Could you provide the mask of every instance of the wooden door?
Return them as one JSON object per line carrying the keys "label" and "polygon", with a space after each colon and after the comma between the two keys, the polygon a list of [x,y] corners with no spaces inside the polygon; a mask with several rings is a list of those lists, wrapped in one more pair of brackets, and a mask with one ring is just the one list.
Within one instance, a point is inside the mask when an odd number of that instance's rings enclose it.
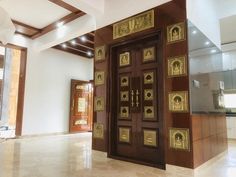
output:
{"label": "wooden door", "polygon": [[111,130],[113,138],[111,134],[111,148],[110,155],[117,158],[144,164],[165,168],[164,155],[163,119],[162,113],[163,97],[162,99],[163,91],[162,87],[163,85],[162,71],[161,44],[159,35],[155,35],[144,39],[116,47],[112,54],[116,60],[113,64],[113,82],[112,91],[116,96],[117,100],[111,100],[112,106],[116,108],[111,122]]}
{"label": "wooden door", "polygon": [[69,129],[70,133],[87,131],[91,131],[92,129],[92,122],[93,98],[93,87],[91,83],[83,81],[71,80],[71,91],[70,110],[70,125]]}

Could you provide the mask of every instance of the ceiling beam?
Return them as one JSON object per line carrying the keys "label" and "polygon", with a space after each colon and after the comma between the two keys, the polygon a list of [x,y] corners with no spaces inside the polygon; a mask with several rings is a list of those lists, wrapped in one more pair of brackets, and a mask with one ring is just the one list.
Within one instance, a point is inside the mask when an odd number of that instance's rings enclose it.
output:
{"label": "ceiling beam", "polygon": [[14,20],[12,20],[13,24],[14,24],[16,29],[16,33],[24,35],[27,37],[30,37],[40,32],[41,32],[41,30],[37,28],[33,27],[18,21]]}
{"label": "ceiling beam", "polygon": [[62,0],[48,0],[51,2],[63,8],[69,10],[67,11],[76,12],[80,10],[71,5],[67,3]]}

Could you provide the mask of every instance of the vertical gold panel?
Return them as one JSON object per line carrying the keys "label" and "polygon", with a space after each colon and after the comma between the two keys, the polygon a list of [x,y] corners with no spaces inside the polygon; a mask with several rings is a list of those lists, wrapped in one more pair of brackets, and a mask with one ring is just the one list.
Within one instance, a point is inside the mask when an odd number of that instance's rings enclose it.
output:
{"label": "vertical gold panel", "polygon": [[127,76],[123,76],[121,77],[120,78],[120,86],[122,87],[129,86],[129,77]]}
{"label": "vertical gold panel", "polygon": [[120,94],[120,100],[123,101],[129,101],[129,92],[127,91],[121,91]]}
{"label": "vertical gold panel", "polygon": [[155,47],[151,47],[143,49],[143,62],[154,61],[155,59]]}
{"label": "vertical gold panel", "polygon": [[105,108],[104,103],[104,97],[95,97],[94,106],[95,111],[104,111],[104,106]]}
{"label": "vertical gold panel", "polygon": [[144,118],[147,119],[154,119],[154,107],[152,106],[144,106]]}
{"label": "vertical gold panel", "polygon": [[102,85],[104,84],[105,80],[105,72],[103,71],[96,71],[95,74],[95,86]]}
{"label": "vertical gold panel", "polygon": [[157,140],[157,131],[151,130],[145,130],[143,131],[144,135],[144,145],[149,146],[157,147],[157,143],[158,145]]}
{"label": "vertical gold panel", "polygon": [[176,77],[188,75],[187,74],[186,57],[187,56],[178,56],[180,57],[176,57],[170,58],[168,60],[168,76],[171,77]]}
{"label": "vertical gold panel", "polygon": [[149,73],[144,73],[144,84],[152,84],[154,81],[154,73],[152,72],[147,72]]}
{"label": "vertical gold panel", "polygon": [[185,40],[186,38],[186,30],[185,23],[183,22],[179,23],[176,24],[172,25],[171,25],[167,27],[167,42],[168,44],[173,43],[174,43]]}
{"label": "vertical gold panel", "polygon": [[120,117],[123,118],[128,118],[129,116],[129,107],[123,106],[121,106],[120,109]]}
{"label": "vertical gold panel", "polygon": [[125,53],[121,53],[119,56],[119,66],[122,67],[130,65],[130,53],[128,52],[123,52]]}
{"label": "vertical gold panel", "polygon": [[99,123],[94,123],[93,136],[94,138],[103,139],[104,137],[104,128],[103,124]]}
{"label": "vertical gold panel", "polygon": [[170,92],[169,95],[169,110],[172,112],[188,112],[188,92],[186,91],[178,91],[174,92]]}
{"label": "vertical gold panel", "polygon": [[144,92],[144,99],[145,101],[152,100],[153,100],[153,90],[151,89],[145,89]]}
{"label": "vertical gold panel", "polygon": [[105,52],[106,54],[105,48],[106,50],[105,46],[98,46],[100,47],[95,47],[95,62],[97,62],[105,60]]}
{"label": "vertical gold panel", "polygon": [[130,128],[120,127],[119,128],[119,141],[125,143],[130,143]]}
{"label": "vertical gold panel", "polygon": [[169,130],[169,134],[170,148],[172,148],[182,150],[190,150],[189,129],[179,128],[170,128]]}

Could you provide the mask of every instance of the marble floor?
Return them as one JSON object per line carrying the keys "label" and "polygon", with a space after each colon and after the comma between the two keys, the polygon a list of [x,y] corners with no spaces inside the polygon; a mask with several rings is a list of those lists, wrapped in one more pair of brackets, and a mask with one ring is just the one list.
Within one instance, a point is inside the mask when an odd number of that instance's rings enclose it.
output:
{"label": "marble floor", "polygon": [[200,177],[236,177],[236,141],[229,142],[229,152],[219,158],[213,163],[201,169],[199,169],[197,173],[187,174],[181,170],[177,172],[173,170],[165,171],[150,167],[130,163],[107,158],[105,153],[91,150],[91,133],[81,133],[83,134],[64,135],[41,137],[8,140],[0,143],[0,177],[193,177],[191,176]]}

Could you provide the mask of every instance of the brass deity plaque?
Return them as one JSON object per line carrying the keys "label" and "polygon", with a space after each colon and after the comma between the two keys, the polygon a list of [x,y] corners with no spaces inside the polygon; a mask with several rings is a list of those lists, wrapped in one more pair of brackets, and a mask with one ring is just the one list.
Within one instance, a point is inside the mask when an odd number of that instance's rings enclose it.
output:
{"label": "brass deity plaque", "polygon": [[119,128],[119,142],[128,143],[130,143],[130,131],[131,129],[130,128],[120,127]]}
{"label": "brass deity plaque", "polygon": [[151,89],[145,89],[144,92],[144,100],[146,101],[153,100],[153,90]]}
{"label": "brass deity plaque", "polygon": [[105,53],[106,53],[105,49],[105,45],[103,46],[95,47],[95,62],[101,61],[105,60]]}
{"label": "brass deity plaque", "polygon": [[154,27],[154,10],[151,10],[135,16],[122,21],[117,23],[113,25],[113,39],[115,39],[126,36],[128,35]]}
{"label": "brass deity plaque", "polygon": [[168,61],[168,76],[171,77],[175,77],[187,75],[186,59],[186,56],[180,56],[178,57],[169,58]]}
{"label": "brass deity plaque", "polygon": [[169,95],[169,110],[172,112],[188,112],[188,92],[186,91],[178,91],[174,92],[170,92]]}
{"label": "brass deity plaque", "polygon": [[123,101],[129,101],[129,92],[127,91],[121,91],[120,94],[120,100]]}
{"label": "brass deity plaque", "polygon": [[104,84],[105,80],[105,72],[103,71],[96,71],[95,74],[95,86],[102,85]]}
{"label": "brass deity plaque", "polygon": [[178,24],[171,25],[167,27],[167,43],[170,44],[168,43],[173,43],[185,40],[186,39],[185,24],[186,23],[182,22],[180,23],[176,23]]}
{"label": "brass deity plaque", "polygon": [[104,111],[104,106],[105,108],[104,103],[104,97],[95,97],[94,105],[95,111],[98,111],[96,112],[100,111]]}
{"label": "brass deity plaque", "polygon": [[154,61],[155,59],[155,47],[149,47],[151,48],[147,48],[143,49],[143,62]]}
{"label": "brass deity plaque", "polygon": [[120,79],[120,80],[121,85],[120,83],[121,87],[129,86],[129,80],[128,76],[122,76]]}
{"label": "brass deity plaque", "polygon": [[144,106],[144,118],[147,119],[154,119],[154,107],[152,106]]}
{"label": "brass deity plaque", "polygon": [[189,131],[189,129],[181,128],[170,128],[169,131],[169,138],[170,148],[172,148],[180,150],[185,150],[189,151],[190,149]]}
{"label": "brass deity plaque", "polygon": [[103,124],[99,123],[94,123],[93,136],[94,138],[103,139],[104,137],[104,129]]}
{"label": "brass deity plaque", "polygon": [[144,84],[152,84],[154,81],[154,73],[152,72],[147,72],[149,73],[144,73]]}
{"label": "brass deity plaque", "polygon": [[151,130],[143,130],[144,136],[144,145],[149,146],[157,147],[157,131]]}
{"label": "brass deity plaque", "polygon": [[125,53],[121,53],[119,56],[119,66],[122,67],[130,65],[130,53],[128,52],[123,52]]}
{"label": "brass deity plaque", "polygon": [[120,109],[120,117],[123,118],[128,118],[129,116],[129,107],[123,106],[121,106]]}

